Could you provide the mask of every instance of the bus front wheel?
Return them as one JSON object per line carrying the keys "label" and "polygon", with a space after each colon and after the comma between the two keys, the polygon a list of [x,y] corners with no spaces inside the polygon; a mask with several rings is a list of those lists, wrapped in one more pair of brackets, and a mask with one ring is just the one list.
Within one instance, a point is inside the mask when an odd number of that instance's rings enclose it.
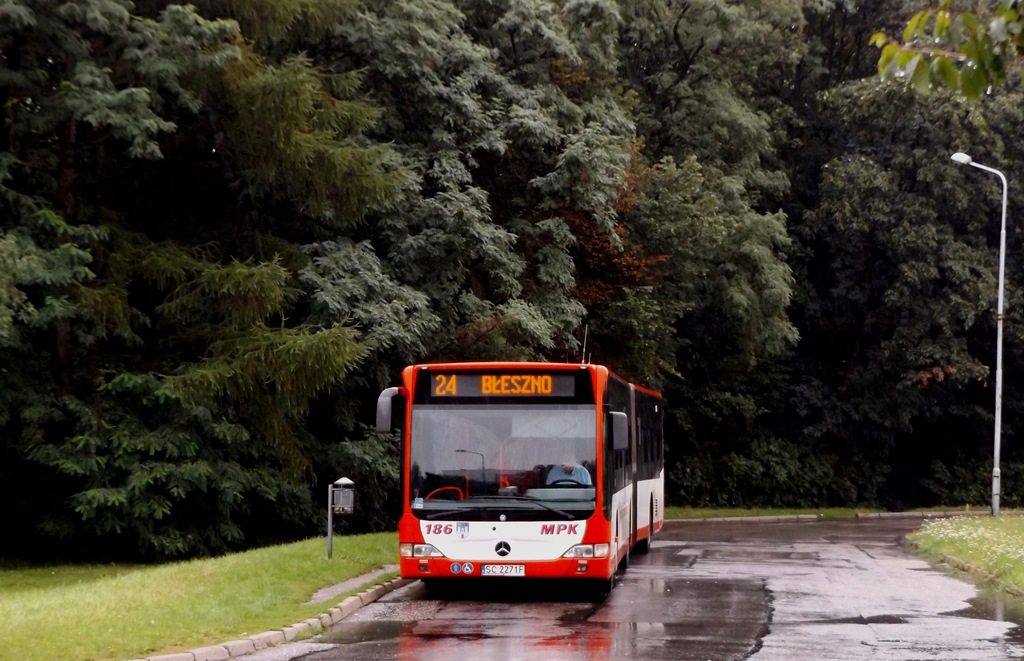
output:
{"label": "bus front wheel", "polygon": [[614,573],[612,576],[606,579],[590,579],[594,581],[591,586],[593,590],[595,599],[598,601],[605,601],[614,587],[615,577]]}
{"label": "bus front wheel", "polygon": [[421,579],[428,597],[432,599],[448,599],[453,593],[453,591],[451,579],[435,578]]}

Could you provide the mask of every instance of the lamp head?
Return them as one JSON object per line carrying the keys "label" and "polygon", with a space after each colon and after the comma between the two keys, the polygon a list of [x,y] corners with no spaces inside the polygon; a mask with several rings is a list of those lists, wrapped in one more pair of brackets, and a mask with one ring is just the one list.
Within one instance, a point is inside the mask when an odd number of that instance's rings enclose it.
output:
{"label": "lamp head", "polygon": [[957,163],[962,165],[971,164],[973,159],[965,153],[958,152],[951,155],[951,159]]}

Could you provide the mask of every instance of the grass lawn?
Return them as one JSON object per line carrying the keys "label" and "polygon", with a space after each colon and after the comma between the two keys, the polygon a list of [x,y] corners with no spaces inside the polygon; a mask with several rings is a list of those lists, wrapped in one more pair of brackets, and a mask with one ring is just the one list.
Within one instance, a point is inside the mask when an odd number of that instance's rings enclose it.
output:
{"label": "grass lawn", "polygon": [[397,561],[397,536],[391,533],[334,538],[333,559],[326,560],[326,537],[215,558],[153,566],[98,565],[30,568],[0,567],[0,661],[89,661],[130,659],[215,644],[286,626],[326,611],[348,595],[340,595],[327,603],[304,605],[315,591]]}
{"label": "grass lawn", "polygon": [[921,529],[909,536],[910,541],[926,556],[934,560],[940,560],[947,557],[963,568],[995,580],[1002,588],[1014,591],[1024,591],[1024,517],[1004,515],[998,518],[986,517],[959,517],[924,522]]}
{"label": "grass lawn", "polygon": [[877,511],[864,509],[842,508],[807,509],[789,508],[753,508],[749,509],[735,508],[700,508],[669,506],[665,508],[665,519],[699,519],[764,516],[807,515],[817,515],[823,518],[853,518],[858,512]]}
{"label": "grass lawn", "polygon": [[[779,508],[698,508],[689,507],[669,506],[665,508],[665,519],[702,519],[762,516],[816,515],[822,519],[835,518],[852,518],[859,514],[878,513],[886,511],[878,508],[823,508],[819,509]],[[967,514],[983,514],[989,511],[987,506],[951,506],[949,507],[919,508],[911,511],[920,512],[957,512]]]}

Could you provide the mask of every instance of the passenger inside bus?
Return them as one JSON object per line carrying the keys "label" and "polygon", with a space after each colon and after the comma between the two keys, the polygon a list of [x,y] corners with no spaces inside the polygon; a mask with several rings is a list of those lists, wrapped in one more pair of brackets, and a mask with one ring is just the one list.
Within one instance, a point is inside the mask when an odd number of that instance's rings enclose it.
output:
{"label": "passenger inside bus", "polygon": [[546,485],[553,485],[559,483],[569,485],[575,484],[588,486],[593,485],[590,474],[586,467],[578,463],[575,458],[568,456],[563,458],[561,463],[553,466],[549,471],[545,481]]}

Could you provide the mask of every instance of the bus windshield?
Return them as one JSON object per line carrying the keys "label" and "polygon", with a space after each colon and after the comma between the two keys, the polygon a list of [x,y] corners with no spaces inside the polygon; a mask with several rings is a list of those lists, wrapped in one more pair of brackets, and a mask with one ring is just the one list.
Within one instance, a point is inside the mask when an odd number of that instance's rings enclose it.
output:
{"label": "bus windshield", "polygon": [[584,518],[594,511],[596,474],[596,409],[595,405],[508,405],[475,404],[471,405],[434,405],[413,407],[410,439],[409,485],[412,511],[421,518],[496,520],[535,520],[552,518],[554,512],[567,518]]}

